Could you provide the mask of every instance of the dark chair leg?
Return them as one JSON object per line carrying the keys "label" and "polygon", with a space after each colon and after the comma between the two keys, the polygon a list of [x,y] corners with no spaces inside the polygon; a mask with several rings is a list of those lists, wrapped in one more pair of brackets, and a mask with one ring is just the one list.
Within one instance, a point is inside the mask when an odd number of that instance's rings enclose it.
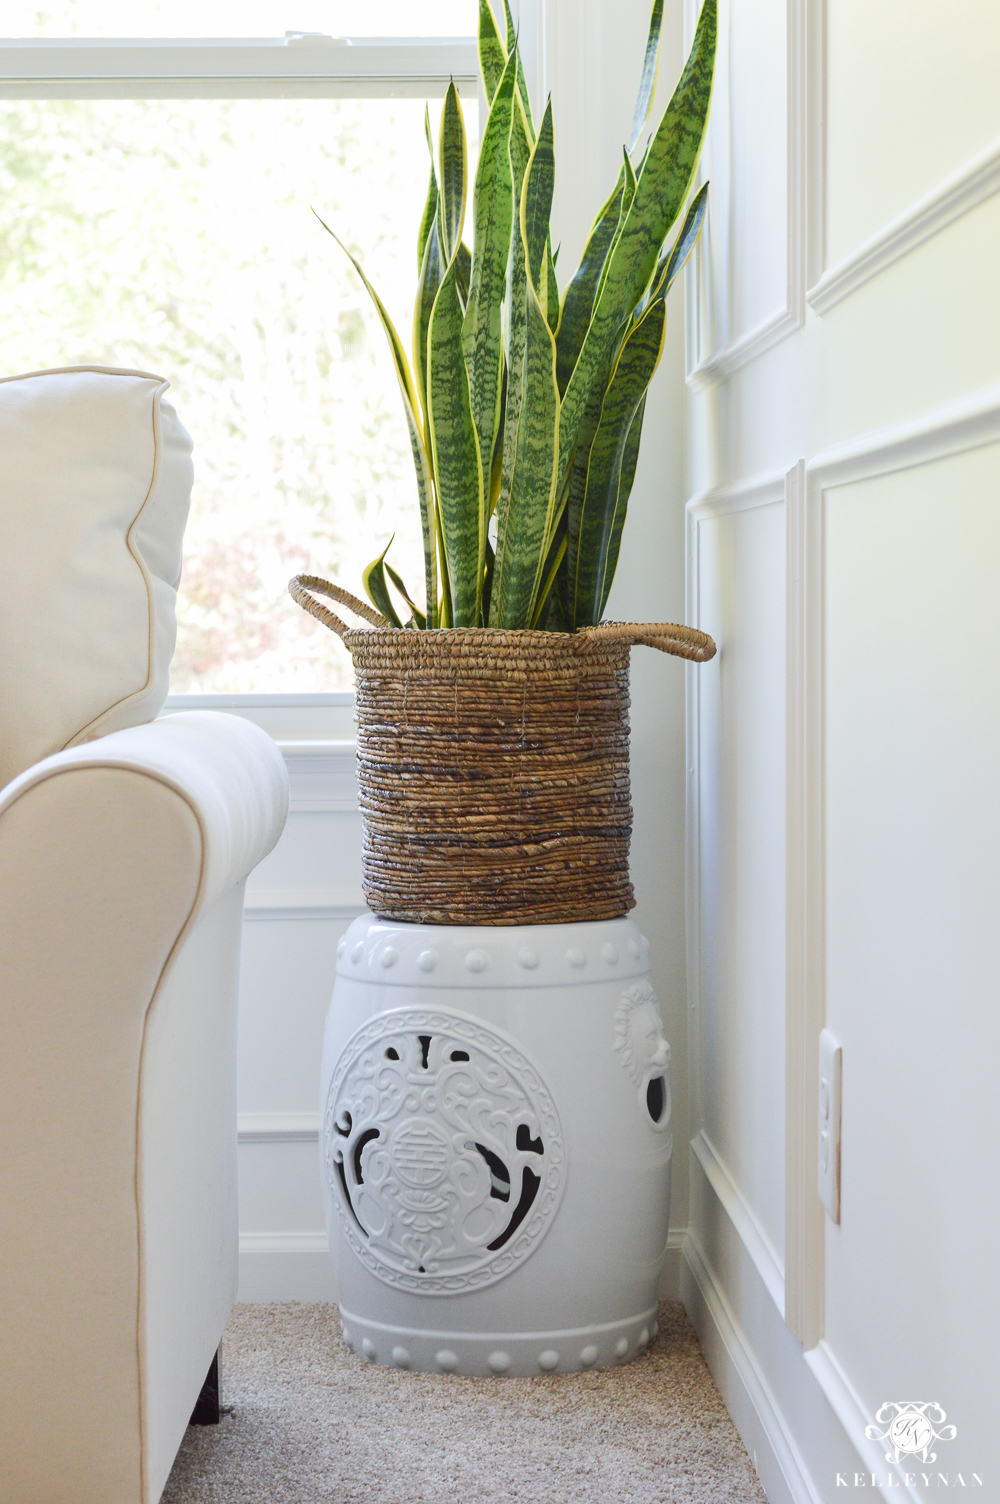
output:
{"label": "dark chair leg", "polygon": [[220,1419],[221,1382],[220,1354],[218,1350],[214,1357],[190,1418],[190,1424],[200,1426],[217,1425]]}

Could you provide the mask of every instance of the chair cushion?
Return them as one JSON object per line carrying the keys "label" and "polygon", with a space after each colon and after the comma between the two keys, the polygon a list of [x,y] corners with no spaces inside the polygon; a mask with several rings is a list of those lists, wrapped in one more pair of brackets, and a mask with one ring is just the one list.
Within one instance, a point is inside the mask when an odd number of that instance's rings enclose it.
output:
{"label": "chair cushion", "polygon": [[37,372],[0,380],[0,786],[45,756],[113,731],[154,720],[166,697],[176,632],[175,601],[192,480],[191,440],[164,395],[169,383],[149,373],[93,367]]}

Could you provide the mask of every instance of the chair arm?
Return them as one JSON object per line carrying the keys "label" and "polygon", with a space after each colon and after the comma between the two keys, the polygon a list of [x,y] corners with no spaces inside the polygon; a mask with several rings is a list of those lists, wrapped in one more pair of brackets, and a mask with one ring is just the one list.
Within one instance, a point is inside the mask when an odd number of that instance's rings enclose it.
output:
{"label": "chair arm", "polygon": [[235,716],[199,711],[122,731],[43,760],[0,792],[0,1499],[45,1499],[47,1504],[154,1504],[232,1301],[235,1252],[235,1116],[236,1000],[243,879],[278,841],[287,808],[287,779],[281,754],[263,731]]}
{"label": "chair arm", "polygon": [[120,768],[149,775],[178,792],[190,806],[200,826],[203,844],[203,865],[196,909],[209,908],[225,888],[241,881],[272,850],[284,828],[288,806],[288,775],[280,752],[266,732],[240,717],[219,712],[195,711],[171,715],[154,722],[118,732],[46,758],[16,778],[0,794],[0,814],[33,787],[54,776],[79,768]]}

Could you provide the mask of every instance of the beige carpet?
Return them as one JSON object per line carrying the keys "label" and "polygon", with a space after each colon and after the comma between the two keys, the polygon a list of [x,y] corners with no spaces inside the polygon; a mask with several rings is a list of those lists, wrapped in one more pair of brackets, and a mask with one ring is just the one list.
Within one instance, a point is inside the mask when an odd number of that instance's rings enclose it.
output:
{"label": "beige carpet", "polygon": [[224,1404],[233,1408],[217,1428],[189,1428],[163,1496],[163,1504],[414,1504],[418,1501],[579,1504],[767,1504],[754,1470],[710,1376],[692,1329],[680,1304],[662,1303],[659,1334],[642,1358],[627,1366],[594,1373],[498,1380],[409,1374],[368,1364],[350,1352],[341,1341],[337,1308],[331,1305],[238,1305],[225,1336],[223,1351]]}

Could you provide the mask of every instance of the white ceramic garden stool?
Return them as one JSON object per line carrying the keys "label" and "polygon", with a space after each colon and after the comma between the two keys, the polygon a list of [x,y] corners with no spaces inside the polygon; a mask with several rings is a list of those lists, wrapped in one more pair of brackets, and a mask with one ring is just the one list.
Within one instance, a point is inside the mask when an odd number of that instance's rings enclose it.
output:
{"label": "white ceramic garden stool", "polygon": [[332,1252],[337,1268],[345,1341],[369,1361],[427,1372],[524,1375],[604,1367],[638,1356],[656,1330],[657,1292],[667,1244],[671,1160],[669,1050],[649,974],[648,943],[630,919],[523,927],[431,926],[380,921],[368,914],[354,922],[338,947],[337,978],[325,1037],[321,1101],[321,1152]]}

